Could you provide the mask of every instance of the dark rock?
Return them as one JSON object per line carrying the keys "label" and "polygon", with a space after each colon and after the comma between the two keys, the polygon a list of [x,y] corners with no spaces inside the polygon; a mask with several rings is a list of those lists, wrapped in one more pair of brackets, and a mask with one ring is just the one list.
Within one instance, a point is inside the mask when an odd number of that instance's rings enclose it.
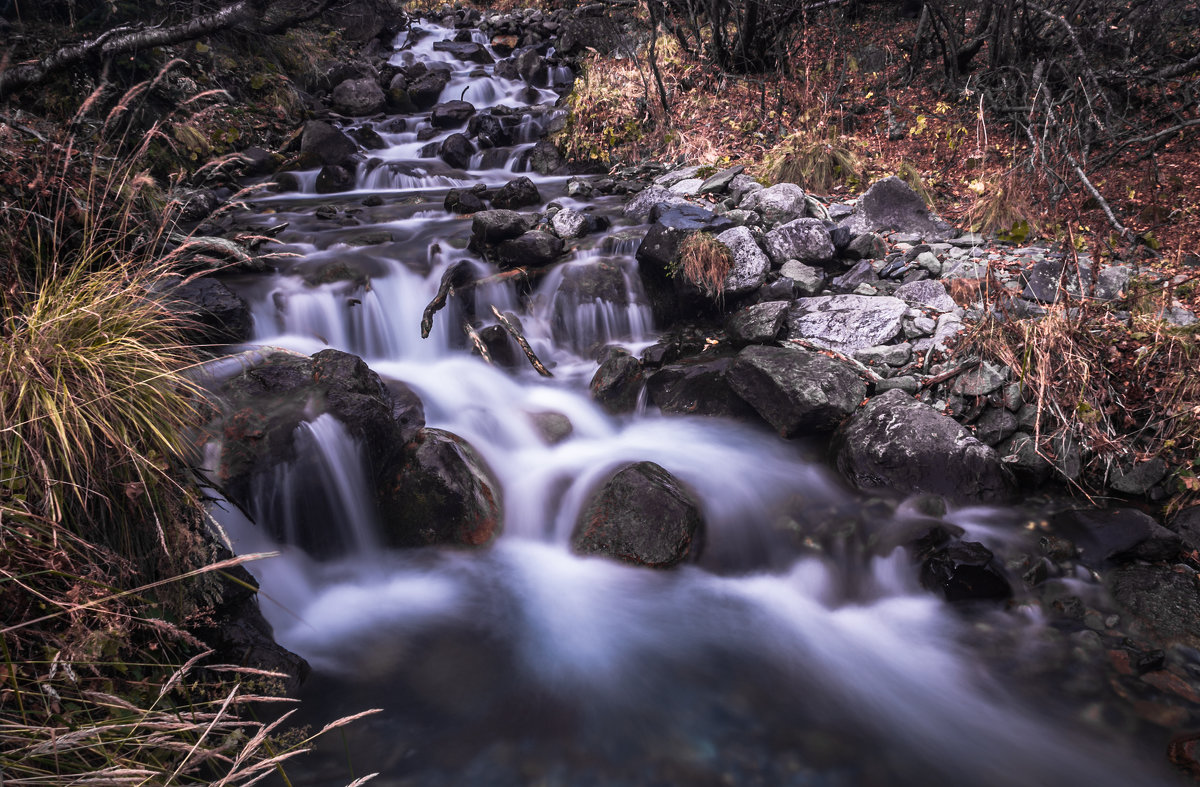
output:
{"label": "dark rock", "polygon": [[555,173],[563,167],[565,163],[561,153],[555,145],[548,140],[541,140],[521,157],[523,169],[536,172],[542,175],[550,175]]}
{"label": "dark rock", "polygon": [[903,492],[928,492],[965,502],[996,502],[1008,499],[1015,491],[1014,480],[996,452],[972,436],[959,423],[895,388],[873,398],[853,415],[834,436],[833,449],[839,471],[852,483],[862,489],[890,488]]}
{"label": "dark rock", "polygon": [[1079,548],[1081,561],[1097,569],[1109,562],[1126,562],[1136,559],[1152,561],[1171,561],[1179,554],[1182,544],[1180,537],[1157,523],[1152,517],[1135,509],[1082,509],[1060,512],[1050,517],[1050,525],[1055,534],[1069,538]]}
{"label": "dark rock", "polygon": [[1166,476],[1168,469],[1167,463],[1159,457],[1154,457],[1146,461],[1120,465],[1114,468],[1109,477],[1108,484],[1113,490],[1131,495],[1143,495],[1147,493]]}
{"label": "dark rock", "polygon": [[698,357],[663,366],[648,378],[646,385],[649,401],[660,408],[663,413],[736,418],[748,418],[754,415],[754,411],[729,385],[726,374],[734,359],[730,356],[715,358]]}
{"label": "dark rock", "polygon": [[651,462],[640,462],[623,468],[610,478],[591,501],[579,519],[572,537],[572,545],[575,552],[586,555],[602,555],[636,565],[654,568],[668,568],[685,561],[695,561],[701,552],[704,535],[704,522],[698,505],[692,494],[664,468]]}
{"label": "dark rock", "polygon": [[[525,357],[507,331],[502,325],[495,324],[484,327],[477,332],[484,346],[488,351],[492,363],[502,367],[513,369],[525,361]],[[477,348],[473,348],[472,353],[481,354]],[[515,316],[510,314],[510,319]]]}
{"label": "dark rock", "polygon": [[886,258],[888,253],[888,246],[885,240],[874,232],[866,232],[853,238],[846,248],[845,255],[851,259],[869,259],[880,260]]}
{"label": "dark rock", "polygon": [[[1091,293],[1091,272],[1089,266],[1069,264],[1065,259],[1044,259],[1035,263],[1026,276],[1026,285],[1022,294],[1024,298],[1044,303],[1056,303],[1065,295],[1077,297]],[[1080,274],[1081,270],[1083,274],[1083,288],[1081,293]]]}
{"label": "dark rock", "polygon": [[1014,414],[1003,407],[999,408],[989,407],[973,424],[976,436],[981,442],[994,447],[1012,435],[1018,429],[1018,419]]}
{"label": "dark rock", "polygon": [[1021,481],[1035,486],[1045,482],[1053,471],[1053,466],[1041,454],[1038,450],[1033,436],[1024,432],[1017,432],[996,445],[996,450],[1005,464]]}
{"label": "dark rock", "polygon": [[447,211],[460,214],[467,214],[480,212],[485,210],[486,206],[482,198],[474,190],[450,189],[444,201],[444,206]]}
{"label": "dark rock", "polygon": [[537,205],[542,202],[542,198],[537,188],[528,177],[521,177],[502,186],[493,198],[492,203],[496,208],[511,209],[528,206]]}
{"label": "dark rock", "polygon": [[472,249],[481,250],[487,246],[518,237],[525,233],[533,224],[532,218],[512,210],[488,210],[475,213],[472,222]]}
{"label": "dark rock", "polygon": [[603,359],[589,386],[592,397],[606,410],[613,414],[632,412],[636,405],[643,381],[643,373],[640,363],[624,349],[610,346],[606,351]]}
{"label": "dark rock", "polygon": [[513,140],[511,133],[504,125],[501,120],[490,113],[482,113],[471,116],[467,124],[468,134],[478,140],[481,147],[504,147],[512,144]]}
{"label": "dark rock", "polygon": [[347,79],[337,85],[333,90],[330,101],[333,108],[339,113],[354,116],[363,116],[373,114],[383,109],[386,99],[383,91],[375,80],[371,78]]}
{"label": "dark rock", "polygon": [[434,51],[448,52],[458,60],[477,63],[483,65],[494,63],[494,58],[489,54],[484,46],[473,42],[467,42],[447,41],[446,40],[434,42],[433,47]]}
{"label": "dark rock", "polygon": [[442,544],[475,547],[489,543],[499,534],[502,524],[500,488],[486,464],[473,448],[460,437],[442,430],[425,428],[404,449],[403,454],[381,474],[379,505],[385,543],[395,547],[412,547]]}
{"label": "dark rock", "polygon": [[466,125],[476,111],[474,106],[466,101],[455,100],[433,106],[429,121],[434,128],[444,129],[457,128]]}
{"label": "dark rock", "polygon": [[408,97],[412,104],[419,110],[431,109],[438,101],[442,92],[450,80],[450,73],[440,70],[435,70],[426,73],[410,81],[407,92]]}
{"label": "dark rock", "polygon": [[873,184],[862,197],[856,213],[842,222],[855,236],[868,232],[895,232],[919,236],[927,241],[944,240],[955,236],[957,232],[949,225],[932,215],[924,200],[906,183],[898,177],[891,176]]}
{"label": "dark rock", "polygon": [[783,332],[786,325],[786,318],[790,304],[786,301],[769,301],[752,305],[730,315],[725,321],[725,329],[732,343],[739,348],[753,344],[774,344]]}
{"label": "dark rock", "polygon": [[383,139],[374,129],[368,126],[363,126],[349,131],[348,134],[365,149],[370,150],[380,150],[389,146]]}
{"label": "dark rock", "polygon": [[837,254],[828,230],[820,220],[808,218],[800,218],[789,222],[767,233],[766,238],[766,247],[772,261],[778,266],[789,260],[797,260],[803,263],[820,265],[831,262]]}
{"label": "dark rock", "polygon": [[1189,550],[1200,550],[1200,504],[1179,511],[1168,524],[1169,528],[1180,535]]}
{"label": "dark rock", "polygon": [[721,171],[711,176],[703,182],[699,188],[698,194],[702,194],[720,193],[726,191],[734,178],[743,173],[745,169],[745,165],[737,165]]}
{"label": "dark rock", "polygon": [[1164,566],[1133,563],[1117,568],[1108,574],[1107,584],[1113,599],[1131,619],[1132,634],[1154,639],[1159,644],[1179,644],[1200,649],[1200,587],[1194,571],[1181,571],[1172,566]]}
{"label": "dark rock", "polygon": [[844,273],[831,279],[829,283],[832,289],[848,292],[852,291],[860,285],[878,282],[879,278],[868,260],[863,260],[857,263]]}
{"label": "dark rock", "polygon": [[855,371],[847,364],[817,353],[798,348],[784,347],[749,346],[741,351],[726,374],[730,387],[759,413],[781,436],[790,437],[804,433],[831,431],[848,415],[854,411],[867,393],[867,386]]}
{"label": "dark rock", "polygon": [[962,602],[992,600],[1006,600],[1012,596],[1012,589],[998,562],[991,551],[977,542],[960,542],[952,543],[935,551],[923,564],[921,570],[921,582],[924,587],[939,593],[949,602]]}
{"label": "dark rock", "polygon": [[258,146],[250,146],[243,150],[239,154],[243,161],[243,174],[253,177],[270,174],[277,168],[282,161],[281,157],[271,153]]}
{"label": "dark rock", "polygon": [[548,266],[564,254],[564,244],[562,239],[550,233],[535,230],[526,233],[517,238],[501,242],[497,248],[497,264],[502,270],[520,267],[537,268]]}
{"label": "dark rock", "polygon": [[343,166],[333,165],[326,165],[319,171],[316,181],[315,188],[317,193],[322,194],[337,193],[352,190],[356,185],[356,174]]}
{"label": "dark rock", "polygon": [[208,277],[202,277],[187,281],[171,290],[168,303],[172,311],[186,318],[189,323],[187,327],[190,340],[197,345],[221,345],[245,342],[249,339],[253,321],[248,304],[219,280]]}
{"label": "dark rock", "polygon": [[238,581],[227,579],[222,584],[227,588],[213,605],[212,622],[192,631],[215,651],[215,657],[224,663],[277,673],[285,696],[296,697],[311,671],[310,665],[302,658],[276,643],[271,625],[262,615],[255,594],[258,582],[240,565],[222,572]]}
{"label": "dark rock", "polygon": [[358,150],[356,143],[347,135],[328,123],[321,121],[309,121],[305,125],[301,140],[301,155],[317,163],[328,165],[341,165],[348,161]]}
{"label": "dark rock", "polygon": [[475,151],[473,146],[466,136],[460,133],[455,133],[446,138],[441,144],[438,150],[438,156],[451,167],[464,170],[469,168],[471,159]]}
{"label": "dark rock", "polygon": [[546,73],[546,62],[535,49],[524,49],[514,59],[514,65],[519,76],[529,83],[534,83],[544,80]]}

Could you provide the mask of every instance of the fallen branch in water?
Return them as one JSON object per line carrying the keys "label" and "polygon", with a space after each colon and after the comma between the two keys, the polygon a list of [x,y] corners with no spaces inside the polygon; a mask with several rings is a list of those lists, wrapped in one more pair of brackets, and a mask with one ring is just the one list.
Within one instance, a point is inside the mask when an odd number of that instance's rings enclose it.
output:
{"label": "fallen branch in water", "polygon": [[464,321],[463,326],[464,331],[473,343],[483,360],[489,364],[493,362],[490,352],[479,334],[470,322]]}
{"label": "fallen branch in water", "polygon": [[474,269],[471,263],[465,260],[457,263],[446,270],[442,277],[437,293],[424,310],[421,326],[421,338],[428,338],[433,326],[434,315],[445,306],[454,289],[464,287],[475,282]]}
{"label": "fallen branch in water", "polygon": [[493,305],[492,310],[502,327],[514,338],[525,354],[536,371],[544,377],[553,377],[552,373],[546,368],[534,352],[526,339],[519,329],[502,313]]}

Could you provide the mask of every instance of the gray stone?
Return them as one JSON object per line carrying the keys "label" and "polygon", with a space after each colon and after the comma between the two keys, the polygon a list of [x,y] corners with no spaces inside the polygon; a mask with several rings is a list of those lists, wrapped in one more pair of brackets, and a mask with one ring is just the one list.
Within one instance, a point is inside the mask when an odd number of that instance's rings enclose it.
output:
{"label": "gray stone", "polygon": [[454,133],[445,139],[438,148],[438,156],[451,167],[464,170],[469,167],[471,158],[475,151],[474,147],[466,136],[460,133]]}
{"label": "gray stone", "polygon": [[998,389],[1007,381],[1007,369],[984,361],[976,368],[958,375],[955,379],[951,389],[953,393],[968,396],[982,396]]}
{"label": "gray stone", "polygon": [[968,248],[982,246],[987,240],[981,235],[974,232],[967,232],[955,238],[951,238],[947,240],[950,245],[959,248]]}
{"label": "gray stone", "polygon": [[686,199],[669,191],[665,188],[657,185],[653,185],[636,194],[625,206],[623,211],[624,217],[637,221],[646,221],[655,205],[660,203],[673,204],[690,204]]}
{"label": "gray stone", "polygon": [[727,373],[728,384],[785,438],[805,433],[829,431],[854,410],[866,395],[867,387],[856,371],[847,364],[818,353],[795,347],[748,346],[741,351]]}
{"label": "gray stone", "polygon": [[780,270],[780,275],[793,281],[798,291],[806,295],[814,295],[820,291],[826,281],[826,275],[824,271],[818,268],[806,265],[796,260],[789,260],[783,264]]}
{"label": "gray stone", "polygon": [[763,190],[763,186],[754,179],[744,174],[739,174],[733,178],[728,187],[731,199],[739,206],[745,195],[758,191]]}
{"label": "gray stone", "polygon": [[855,214],[841,223],[856,235],[869,231],[906,233],[928,241],[952,239],[958,232],[949,225],[932,215],[927,205],[909,185],[895,175],[873,183],[860,200]]}
{"label": "gray stone", "polygon": [[542,204],[542,198],[535,184],[527,177],[521,177],[507,183],[498,190],[492,200],[493,205],[500,209],[512,209]]}
{"label": "gray stone", "polygon": [[904,336],[909,339],[918,339],[922,337],[930,336],[935,332],[937,325],[937,321],[933,318],[926,316],[922,316],[903,321]]}
{"label": "gray stone", "polygon": [[766,237],[767,251],[775,265],[780,265],[791,259],[806,263],[825,263],[835,259],[836,252],[827,228],[817,219],[801,218],[789,222],[770,231]]}
{"label": "gray stone", "polygon": [[726,319],[725,329],[731,341],[739,348],[751,344],[772,344],[778,339],[786,324],[786,317],[790,304],[786,301],[769,301],[752,305],[735,312]]}
{"label": "gray stone", "polygon": [[622,348],[612,347],[606,349],[600,365],[589,386],[592,397],[609,413],[616,414],[631,412],[635,407],[643,383],[643,372],[639,361]]}
{"label": "gray stone", "polygon": [[846,251],[846,255],[852,259],[873,259],[880,260],[886,258],[888,251],[888,244],[879,234],[872,232],[865,232],[853,238]]}
{"label": "gray stone", "polygon": [[926,307],[942,312],[953,312],[958,306],[949,295],[941,282],[932,280],[909,282],[898,287],[895,292],[895,296],[912,305]]}
{"label": "gray stone", "polygon": [[923,252],[918,254],[915,260],[916,264],[921,268],[929,272],[932,276],[937,277],[941,275],[943,269],[943,265],[936,255],[931,252]]}
{"label": "gray stone", "polygon": [[466,125],[469,119],[475,114],[476,108],[471,104],[460,99],[433,106],[430,117],[430,122],[433,127],[443,129],[458,128]]}
{"label": "gray stone", "polygon": [[1168,464],[1159,457],[1154,457],[1146,461],[1120,465],[1113,469],[1108,480],[1108,485],[1116,491],[1132,495],[1144,495],[1164,478],[1168,471]]}
{"label": "gray stone", "polygon": [[516,211],[496,209],[477,212],[472,219],[472,244],[475,248],[515,238],[525,233],[533,224],[532,218]]}
{"label": "gray stone", "polygon": [[697,178],[688,178],[673,185],[668,189],[671,193],[683,196],[694,196],[698,194],[700,188],[703,184],[703,179]]}
{"label": "gray stone", "polygon": [[996,449],[1006,465],[1020,478],[1024,481],[1036,484],[1044,482],[1050,475],[1053,469],[1049,461],[1041,455],[1037,449],[1033,436],[1024,432],[1017,432],[997,445]]}
{"label": "gray stone", "polygon": [[737,165],[721,171],[711,176],[702,183],[697,193],[702,194],[707,194],[720,193],[726,191],[735,177],[743,173],[745,169],[745,165]]}
{"label": "gray stone", "polygon": [[447,52],[455,58],[462,61],[472,62],[483,65],[494,63],[494,59],[483,45],[473,42],[461,42],[449,40],[435,41],[432,48],[436,51]]}
{"label": "gray stone", "polygon": [[[868,260],[861,260],[844,273],[830,280],[830,288],[839,291],[856,291],[860,286],[869,285],[873,282],[877,282],[879,278]],[[875,294],[872,286],[870,294]]]}
{"label": "gray stone", "polygon": [[798,185],[791,183],[782,183],[744,195],[739,205],[741,209],[757,211],[767,225],[783,224],[804,217],[807,209],[805,193]]}
{"label": "gray stone", "polygon": [[374,79],[366,78],[345,80],[336,86],[332,92],[330,100],[332,106],[338,113],[354,116],[363,116],[373,114],[383,109],[386,100],[382,89]]}
{"label": "gray stone", "polygon": [[[805,195],[806,216],[823,221],[830,221],[831,219],[829,212],[825,205],[815,197],[811,195]],[[848,236],[840,245],[844,246],[849,244],[850,239]]]}
{"label": "gray stone", "polygon": [[761,219],[756,212],[738,209],[733,209],[725,212],[723,215],[737,226],[757,226],[761,224]]}
{"label": "gray stone", "polygon": [[521,157],[521,163],[525,170],[537,172],[542,175],[550,175],[555,173],[563,167],[565,163],[561,153],[553,142],[543,139],[538,142]]}
{"label": "gray stone", "polygon": [[882,366],[899,367],[908,363],[912,356],[912,345],[905,342],[900,344],[882,345],[857,350],[852,354],[855,359],[867,366]]}
{"label": "gray stone", "polygon": [[654,184],[665,189],[669,189],[676,184],[683,181],[696,178],[702,169],[699,165],[680,168],[663,174],[654,179]]}
{"label": "gray stone", "polygon": [[497,266],[503,270],[521,267],[530,268],[544,267],[556,261],[564,252],[564,244],[562,239],[550,233],[535,230],[525,233],[518,238],[502,241],[497,248]]}
{"label": "gray stone", "polygon": [[890,296],[872,297],[857,295],[837,295],[798,299],[788,314],[788,334],[790,338],[806,339],[822,346],[847,353],[888,342],[900,332],[901,322],[907,310],[903,301]]}
{"label": "gray stone", "polygon": [[301,140],[301,151],[304,156],[326,165],[344,165],[358,149],[355,141],[338,129],[323,121],[310,121],[305,124]]}
{"label": "gray stone", "polygon": [[335,165],[327,165],[322,167],[318,174],[315,184],[316,193],[323,194],[337,193],[352,190],[356,185],[356,174],[346,167]]}
{"label": "gray stone", "polygon": [[[1043,259],[1035,263],[1026,276],[1026,284],[1022,294],[1024,298],[1044,303],[1057,303],[1064,293],[1077,297],[1091,293],[1091,275],[1090,268],[1082,264],[1077,266],[1065,260]],[[1081,288],[1081,275],[1084,287]]]}
{"label": "gray stone", "polygon": [[1182,327],[1190,326],[1197,322],[1197,318],[1195,314],[1187,308],[1177,304],[1165,308],[1158,313],[1158,318],[1169,324]]}
{"label": "gray stone", "polygon": [[1017,489],[1013,477],[1004,467],[996,451],[980,442],[955,421],[896,388],[873,398],[853,415],[835,434],[832,445],[838,469],[850,482],[862,489],[890,488],[903,492],[928,492],[965,502],[1000,502],[1010,498]]}
{"label": "gray stone", "polygon": [[1115,562],[1129,562],[1136,559],[1152,561],[1169,561],[1177,557],[1183,542],[1179,535],[1163,527],[1144,512],[1130,508],[1109,509],[1081,509],[1058,512],[1050,517],[1051,530],[1057,535],[1070,539],[1076,547],[1082,562],[1096,569]]}
{"label": "gray stone", "polygon": [[910,395],[916,394],[919,387],[918,380],[912,376],[905,375],[891,378],[886,378],[875,382],[875,390],[878,395],[890,390],[900,390]]}
{"label": "gray stone", "polygon": [[1006,409],[988,407],[973,425],[976,437],[987,445],[996,446],[1015,432],[1018,425],[1016,416]]}
{"label": "gray stone", "polygon": [[582,212],[570,208],[566,208],[557,212],[550,221],[553,231],[562,239],[572,239],[582,237],[588,233],[590,226],[590,222],[588,216]]}
{"label": "gray stone", "polygon": [[715,239],[729,248],[733,258],[733,266],[724,281],[724,291],[727,296],[734,297],[746,294],[755,290],[763,284],[770,269],[770,261],[758,245],[751,231],[744,227],[735,227],[718,234]]}
{"label": "gray stone", "polygon": [[1098,275],[1098,279],[1095,289],[1095,295],[1098,299],[1109,301],[1117,299],[1123,296],[1131,278],[1131,269],[1127,266],[1120,265],[1105,267]]}
{"label": "gray stone", "polygon": [[250,338],[253,320],[248,303],[220,281],[207,276],[188,280],[171,290],[167,304],[171,311],[185,318],[187,332],[194,344],[210,346],[244,342]]}
{"label": "gray stone", "polygon": [[1195,505],[1178,512],[1168,524],[1169,528],[1175,532],[1179,533],[1188,549],[1195,550],[1200,550],[1200,505]]}

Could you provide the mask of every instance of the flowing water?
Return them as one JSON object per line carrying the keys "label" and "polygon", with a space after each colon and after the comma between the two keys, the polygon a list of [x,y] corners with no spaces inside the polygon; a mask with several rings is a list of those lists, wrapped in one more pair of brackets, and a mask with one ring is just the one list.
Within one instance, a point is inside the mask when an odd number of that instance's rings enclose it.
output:
{"label": "flowing water", "polygon": [[[410,47],[399,39],[395,62],[444,62],[455,72],[441,100],[465,98],[479,108],[517,106],[520,132],[513,147],[487,156],[496,169],[457,171],[419,155],[428,113],[408,118],[407,131],[376,123],[389,146],[360,168],[355,192],[321,196],[311,193],[316,173],[300,173],[300,191],[264,198],[246,221],[264,228],[285,221],[282,270],[234,282],[253,305],[255,342],[310,353],[330,346],[360,355],[383,377],[407,382],[425,402],[427,422],[470,440],[494,470],[503,492],[506,528],[496,544],[478,551],[427,549],[389,552],[380,548],[360,448],[329,415],[300,426],[298,461],[258,480],[251,515],[282,533],[319,512],[337,536],[337,548],[317,556],[271,539],[233,510],[217,512],[241,551],[281,549],[283,556],[249,566],[262,582],[261,605],[281,642],[314,665],[303,711],[314,725],[373,706],[385,712],[355,725],[288,776],[294,785],[337,785],[370,771],[383,771],[376,784],[433,785],[750,784],[773,785],[1119,785],[1167,783],[1159,768],[1079,718],[1078,708],[1031,701],[987,652],[987,631],[1008,641],[1035,640],[1044,624],[1029,610],[966,618],[920,588],[904,550],[880,547],[905,520],[905,510],[849,494],[814,457],[819,447],[783,441],[765,430],[716,420],[641,413],[616,419],[596,408],[585,392],[595,347],[613,341],[637,350],[656,338],[627,240],[617,233],[591,237],[523,299],[506,283],[481,289],[477,314],[516,309],[535,351],[554,366],[554,379],[491,367],[466,351],[453,306],[438,313],[431,338],[420,339],[421,313],[447,267],[463,259],[471,222],[441,209],[447,187],[504,183],[553,113],[551,89],[504,80],[431,49],[452,31],[437,29]],[[701,564],[661,573],[570,553],[569,533],[588,496],[614,467],[639,459],[658,462],[697,491],[709,527]],[[1020,538],[1019,512],[962,510],[948,517],[988,543]],[[582,299],[563,283],[601,263],[616,269],[626,291],[621,305]],[[551,446],[530,416],[549,412],[566,415],[574,431]],[[566,196],[563,179],[533,176],[546,200],[583,208]],[[358,223],[348,228],[318,217],[316,208],[331,205]],[[353,274],[334,282],[312,277],[332,264]]]}

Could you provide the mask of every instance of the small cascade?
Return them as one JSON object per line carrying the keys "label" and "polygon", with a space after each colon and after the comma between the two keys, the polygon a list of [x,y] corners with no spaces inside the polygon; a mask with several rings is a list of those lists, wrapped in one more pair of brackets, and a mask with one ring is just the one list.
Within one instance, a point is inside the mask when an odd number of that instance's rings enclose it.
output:
{"label": "small cascade", "polygon": [[652,317],[633,260],[610,257],[565,263],[557,267],[548,277],[540,289],[541,301],[549,306],[539,315],[549,324],[551,337],[557,345],[568,347],[581,357],[609,343],[640,344],[651,339]]}

